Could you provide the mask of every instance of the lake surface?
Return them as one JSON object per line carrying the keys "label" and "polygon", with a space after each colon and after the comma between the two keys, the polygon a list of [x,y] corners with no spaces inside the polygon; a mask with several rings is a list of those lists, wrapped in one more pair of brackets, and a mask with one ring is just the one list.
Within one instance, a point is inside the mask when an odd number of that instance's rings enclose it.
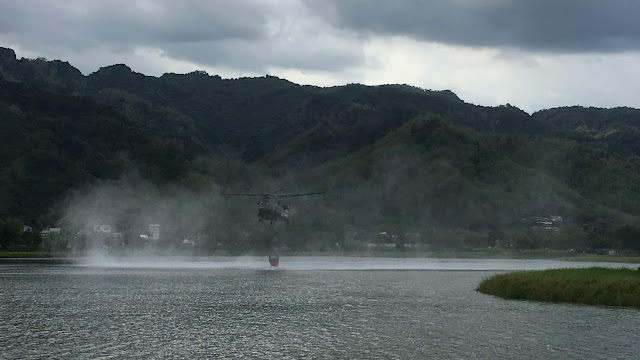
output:
{"label": "lake surface", "polygon": [[638,267],[632,264],[599,264],[538,260],[490,260],[281,257],[281,268],[271,269],[263,257],[165,260],[142,258],[123,261],[104,258],[85,259],[77,265],[0,264],[0,359],[40,358],[44,359],[219,358],[298,359],[302,358],[377,359],[636,359],[640,358],[640,314],[639,310],[502,300],[473,291],[481,279],[499,271],[588,266]]}

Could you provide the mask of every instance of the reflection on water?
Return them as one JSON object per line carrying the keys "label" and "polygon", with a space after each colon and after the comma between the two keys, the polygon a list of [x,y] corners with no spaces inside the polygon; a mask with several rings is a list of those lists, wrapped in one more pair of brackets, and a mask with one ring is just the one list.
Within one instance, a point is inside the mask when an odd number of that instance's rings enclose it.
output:
{"label": "reflection on water", "polygon": [[[640,312],[635,310],[501,300],[475,292],[474,288],[481,279],[501,270],[580,266],[585,264],[534,260],[469,260],[326,258],[283,258],[279,270],[270,269],[265,258],[213,258],[193,262],[150,260],[134,268],[131,263],[102,260],[99,267],[83,265],[0,265],[0,358],[219,358],[243,356],[247,358],[441,358],[484,359],[540,358],[585,359],[640,359],[640,349],[637,344]],[[418,271],[414,269],[430,269],[446,271]]]}

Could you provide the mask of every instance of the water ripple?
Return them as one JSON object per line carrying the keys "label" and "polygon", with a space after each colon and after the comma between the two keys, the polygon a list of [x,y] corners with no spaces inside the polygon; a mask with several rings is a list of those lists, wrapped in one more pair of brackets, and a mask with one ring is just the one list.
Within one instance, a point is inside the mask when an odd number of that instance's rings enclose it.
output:
{"label": "water ripple", "polygon": [[496,272],[470,271],[269,271],[242,268],[206,269],[91,268],[74,266],[9,265],[0,267],[0,359],[41,358],[45,359],[206,358],[350,359],[355,358],[379,359],[437,358],[466,359],[638,359],[640,354],[637,344],[640,314],[637,310],[507,301],[480,294],[473,290],[481,278]]}

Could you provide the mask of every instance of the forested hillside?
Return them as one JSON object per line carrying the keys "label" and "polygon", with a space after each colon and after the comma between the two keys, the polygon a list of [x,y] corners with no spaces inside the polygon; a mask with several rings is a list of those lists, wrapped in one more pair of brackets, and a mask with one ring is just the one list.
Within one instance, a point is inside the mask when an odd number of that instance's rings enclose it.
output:
{"label": "forested hillside", "polygon": [[[256,78],[224,79],[198,71],[183,75],[166,74],[158,78],[136,73],[123,64],[106,67],[85,77],[68,63],[38,59],[17,59],[11,49],[0,50],[0,76],[64,95],[83,96],[111,105],[144,123],[148,129],[164,134],[171,133],[169,128],[175,122],[182,124],[182,131],[195,138],[203,140],[210,150],[221,148],[238,152],[246,160],[254,160],[289,138],[323,122],[334,124],[372,119],[371,123],[361,122],[364,132],[360,139],[344,139],[342,146],[352,150],[365,143],[370,143],[417,115],[427,112],[438,113],[457,124],[468,126],[481,131],[498,132],[543,132],[547,130],[521,110],[510,106],[492,108],[466,104],[450,91],[431,91],[403,85],[374,86],[352,85],[327,88],[299,85],[271,76]],[[160,121],[154,113],[164,113],[165,121]]]}
{"label": "forested hillside", "polygon": [[150,179],[160,183],[177,180],[194,170],[193,161],[202,149],[185,147],[183,143],[167,141],[147,132],[136,123],[112,108],[87,99],[56,95],[24,84],[0,81],[0,205],[0,214],[17,216],[32,223],[47,213],[54,201],[62,199],[65,192],[75,186],[98,179],[116,179],[129,167],[136,167]]}
{"label": "forested hillside", "polygon": [[[449,91],[430,91],[404,85],[366,86],[355,84],[325,88],[298,85],[275,77],[224,79],[201,72],[152,77],[133,72],[125,65],[113,65],[86,76],[67,63],[42,59],[17,59],[11,49],[0,50],[0,218],[16,217],[37,227],[51,226],[66,215],[55,205],[66,200],[71,192],[120,178],[131,170],[157,188],[143,199],[147,205],[165,189],[188,189],[192,197],[209,198],[225,191],[262,192],[284,189],[327,192],[325,196],[297,202],[291,216],[296,220],[276,236],[290,248],[308,242],[312,248],[355,247],[378,233],[394,233],[396,242],[427,241],[432,248],[512,246],[520,248],[557,247],[592,248],[621,246],[620,238],[630,239],[639,234],[640,192],[640,110],[628,108],[606,109],[571,107],[544,110],[530,115],[511,105],[485,107],[466,103]],[[200,220],[198,229],[219,234],[206,247],[252,247],[238,239],[250,235],[256,203],[226,200],[203,202],[201,213],[217,213],[215,221]],[[563,219],[542,233],[534,231],[542,220],[551,216]],[[640,242],[625,240],[625,248],[640,248]],[[194,228],[187,219],[182,226]]]}
{"label": "forested hillside", "polygon": [[[445,247],[453,241],[459,246],[482,247],[493,246],[497,240],[522,248],[565,246],[570,247],[605,247],[613,245],[607,233],[629,224],[637,224],[640,207],[637,196],[640,191],[639,163],[634,159],[622,160],[601,149],[594,149],[571,140],[557,139],[528,135],[482,133],[452,124],[437,114],[415,117],[373,144],[341,157],[337,157],[321,165],[301,169],[290,184],[339,190],[329,197],[321,214],[316,213],[321,205],[315,203],[305,210],[317,216],[305,216],[301,221],[320,228],[327,223],[331,229],[342,228],[338,232],[368,228],[372,223],[380,231],[392,229],[399,233],[428,234],[445,240],[436,246]],[[535,232],[536,218],[560,215],[563,219],[559,234],[545,229]],[[286,167],[276,168],[283,172]],[[514,231],[522,236],[513,236]]]}

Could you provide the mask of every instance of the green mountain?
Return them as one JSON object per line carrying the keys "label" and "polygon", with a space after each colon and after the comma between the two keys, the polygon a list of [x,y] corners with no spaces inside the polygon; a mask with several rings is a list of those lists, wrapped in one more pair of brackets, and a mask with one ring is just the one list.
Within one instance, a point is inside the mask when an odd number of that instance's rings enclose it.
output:
{"label": "green mountain", "polygon": [[176,181],[194,169],[195,152],[177,143],[165,140],[145,131],[138,124],[112,108],[88,99],[58,95],[21,83],[0,81],[0,216],[16,216],[32,224],[39,223],[39,217],[46,215],[56,201],[62,201],[64,193],[71,188],[100,179],[116,179],[128,168],[135,167],[153,181],[160,182]]}
{"label": "green mountain", "polygon": [[457,124],[468,126],[480,131],[499,132],[540,132],[543,127],[521,110],[510,106],[490,108],[465,103],[449,91],[429,91],[403,85],[375,86],[352,85],[327,88],[300,86],[272,76],[257,78],[223,79],[196,71],[186,75],[166,74],[158,78],[133,72],[125,65],[115,65],[103,68],[85,77],[67,63],[56,61],[17,59],[13,50],[5,49],[0,52],[0,77],[31,84],[45,90],[66,95],[85,96],[110,105],[146,123],[147,128],[165,135],[171,133],[163,125],[176,119],[158,120],[149,111],[166,112],[170,109],[183,126],[189,137],[205,144],[210,151],[221,148],[238,153],[246,160],[256,160],[279,144],[324,121],[333,126],[359,120],[366,134],[358,139],[353,137],[335,140],[336,144],[348,151],[377,140],[387,132],[419,114],[427,112],[438,113]]}
{"label": "green mountain", "polygon": [[640,155],[640,110],[626,107],[610,109],[594,108],[585,108],[575,106],[545,110],[534,113],[532,117],[550,129],[549,136],[573,139],[593,147],[600,147],[624,156],[635,155]]}
{"label": "green mountain", "polygon": [[[125,65],[108,66],[86,77],[66,62],[18,59],[11,49],[0,49],[0,180],[0,217],[15,216],[34,224],[53,223],[57,215],[54,204],[64,201],[67,191],[100,181],[118,178],[134,167],[152,184],[186,187],[192,190],[218,188],[237,191],[272,191],[278,188],[324,190],[328,195],[295,203],[295,223],[279,234],[281,242],[293,247],[303,237],[319,249],[346,243],[356,235],[392,232],[401,237],[417,234],[430,239],[432,247],[488,247],[501,243],[523,248],[549,247],[562,237],[562,247],[612,247],[617,228],[633,235],[640,211],[640,110],[627,108],[607,109],[572,107],[544,110],[530,115],[511,105],[486,107],[466,103],[449,91],[430,91],[404,85],[366,86],[356,84],[325,88],[298,85],[275,77],[224,79],[201,72],[152,77],[133,72]],[[246,230],[231,223],[248,224],[254,216],[251,204],[237,206],[218,202],[216,228],[233,226],[239,238]],[[543,235],[531,231],[539,218],[552,215],[563,218],[558,235],[553,241],[558,225]]]}
{"label": "green mountain", "polygon": [[612,228],[637,222],[640,169],[636,161],[622,161],[603,151],[591,149],[574,141],[525,135],[507,135],[483,133],[455,125],[436,115],[415,117],[376,142],[348,155],[300,172],[295,180],[307,186],[341,189],[327,202],[328,210],[308,221],[364,228],[372,224],[379,229],[402,228],[424,233],[433,228],[460,229],[482,233],[523,227],[523,220],[551,214],[563,217],[565,224],[574,224],[592,229],[603,227]]}

